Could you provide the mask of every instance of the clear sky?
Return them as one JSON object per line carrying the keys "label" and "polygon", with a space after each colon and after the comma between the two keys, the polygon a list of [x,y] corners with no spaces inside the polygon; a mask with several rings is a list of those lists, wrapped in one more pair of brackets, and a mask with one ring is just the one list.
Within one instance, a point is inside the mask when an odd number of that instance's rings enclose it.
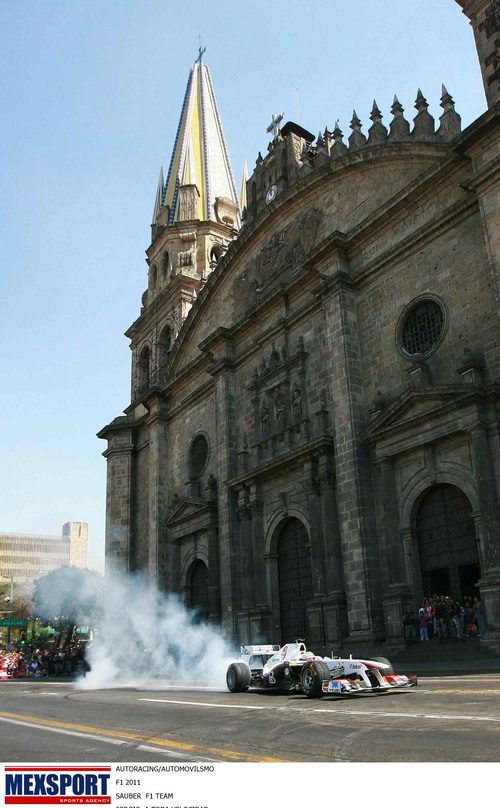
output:
{"label": "clear sky", "polygon": [[454,0],[331,0],[327,2],[187,0],[0,0],[0,99],[2,114],[0,130],[1,366],[0,443],[1,447],[0,530],[58,534],[65,520],[89,521],[91,563],[98,567],[103,554],[105,515],[105,445],[94,434],[123,410],[130,401],[130,352],[123,331],[137,318],[147,275],[144,252],[148,245],[159,167],[168,165],[188,75],[202,38],[216,93],[238,188],[245,158],[251,172],[259,150],[264,153],[269,139],[265,129],[275,111],[317,133],[338,120],[347,138],[353,107],[367,130],[374,97],[388,125],[394,92],[411,120],[418,86],[428,99],[431,113],[438,119],[442,81],[453,96],[465,127],[486,109],[471,27]]}

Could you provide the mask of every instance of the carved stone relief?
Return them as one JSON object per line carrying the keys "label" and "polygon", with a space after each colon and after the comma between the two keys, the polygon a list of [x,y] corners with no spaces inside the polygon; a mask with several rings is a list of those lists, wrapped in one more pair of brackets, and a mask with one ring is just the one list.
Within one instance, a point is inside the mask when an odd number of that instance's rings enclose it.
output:
{"label": "carved stone relief", "polygon": [[275,285],[284,281],[283,273],[290,274],[299,267],[314,245],[323,215],[321,210],[314,208],[296,219],[280,231],[273,234],[253,259],[244,269],[236,281],[235,295],[236,305],[242,312],[258,303],[263,291],[267,292]]}

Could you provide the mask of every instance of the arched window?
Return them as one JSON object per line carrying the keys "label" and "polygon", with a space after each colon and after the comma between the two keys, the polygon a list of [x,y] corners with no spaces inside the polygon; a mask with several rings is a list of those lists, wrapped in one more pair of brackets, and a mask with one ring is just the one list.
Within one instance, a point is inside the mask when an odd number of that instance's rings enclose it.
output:
{"label": "arched window", "polygon": [[189,469],[190,479],[197,480],[201,477],[207,466],[209,455],[209,447],[207,439],[204,434],[200,433],[194,437],[189,450]]}
{"label": "arched window", "polygon": [[158,279],[158,272],[156,264],[153,264],[150,270],[150,289],[154,291],[157,287]]}
{"label": "arched window", "polygon": [[213,269],[223,255],[223,248],[221,244],[217,244],[212,247],[210,254],[210,265]]}
{"label": "arched window", "polygon": [[165,383],[166,379],[162,377],[164,376],[163,372],[167,364],[169,355],[172,345],[172,327],[168,324],[162,329],[158,343],[158,366],[160,370],[160,381]]}
{"label": "arched window", "polygon": [[163,281],[167,280],[170,267],[170,263],[169,254],[168,252],[165,252],[163,256],[162,276],[163,280]]}
{"label": "arched window", "polygon": [[151,358],[149,346],[144,346],[139,355],[137,370],[137,379],[138,393],[141,394],[149,387],[150,381],[150,376]]}

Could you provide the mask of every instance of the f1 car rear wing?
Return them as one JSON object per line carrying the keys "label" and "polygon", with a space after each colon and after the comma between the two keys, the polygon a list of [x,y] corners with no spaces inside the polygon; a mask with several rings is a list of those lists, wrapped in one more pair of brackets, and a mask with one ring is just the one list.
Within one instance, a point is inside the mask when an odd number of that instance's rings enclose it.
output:
{"label": "f1 car rear wing", "polygon": [[280,645],[241,645],[240,648],[240,652],[242,657],[248,656],[263,655],[267,655],[271,656],[275,653],[280,650]]}

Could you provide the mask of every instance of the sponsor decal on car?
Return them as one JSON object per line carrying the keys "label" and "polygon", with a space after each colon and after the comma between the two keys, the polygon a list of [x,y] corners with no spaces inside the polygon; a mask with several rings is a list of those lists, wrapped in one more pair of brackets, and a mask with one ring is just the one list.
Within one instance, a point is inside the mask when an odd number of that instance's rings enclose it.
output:
{"label": "sponsor decal on car", "polygon": [[322,685],[322,691],[325,693],[339,692],[341,689],[341,683],[337,681],[331,681],[329,682],[324,682]]}
{"label": "sponsor decal on car", "polygon": [[20,805],[24,806],[39,805],[99,805],[111,803],[109,788],[112,767],[53,767],[4,766],[4,805]]}

